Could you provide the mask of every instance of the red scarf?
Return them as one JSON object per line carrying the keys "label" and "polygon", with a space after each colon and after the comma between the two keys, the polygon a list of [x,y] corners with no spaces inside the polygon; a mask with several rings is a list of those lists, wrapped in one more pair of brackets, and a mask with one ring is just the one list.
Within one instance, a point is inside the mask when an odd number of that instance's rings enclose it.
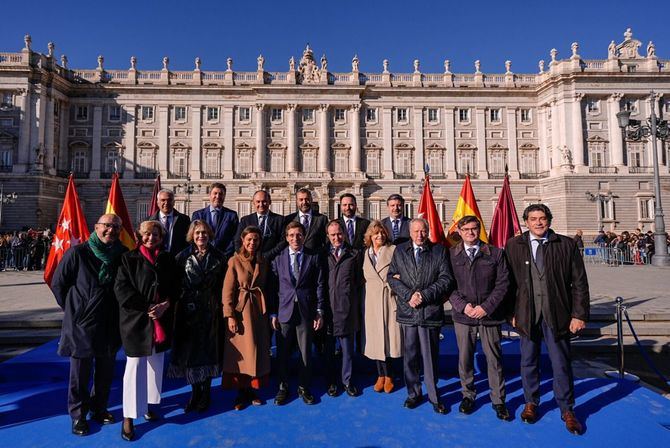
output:
{"label": "red scarf", "polygon": [[[163,328],[158,319],[153,320],[154,325],[153,338],[153,342],[157,345],[166,342],[167,336]],[[160,247],[153,249],[148,249],[145,245],[140,245],[139,248],[140,252],[145,258],[148,261],[155,266],[158,255],[160,251]],[[160,303],[161,301],[159,297],[158,291],[156,291],[156,296],[154,299],[154,303]]]}

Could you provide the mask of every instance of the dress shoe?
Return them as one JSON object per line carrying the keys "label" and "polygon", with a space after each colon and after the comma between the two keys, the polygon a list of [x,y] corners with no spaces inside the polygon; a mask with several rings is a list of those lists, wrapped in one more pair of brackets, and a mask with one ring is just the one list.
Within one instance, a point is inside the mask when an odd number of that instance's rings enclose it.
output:
{"label": "dress shoe", "polygon": [[501,420],[505,421],[509,421],[510,420],[510,416],[509,412],[504,403],[500,403],[502,404],[493,404],[492,406],[496,413],[496,417]]}
{"label": "dress shoe", "polygon": [[239,411],[245,408],[247,400],[242,390],[240,390],[237,396],[234,401],[233,406],[235,410]]}
{"label": "dress shoe", "polygon": [[383,392],[384,390],[385,382],[385,378],[387,377],[379,376],[373,388],[374,391],[377,392]]}
{"label": "dress shoe", "polygon": [[538,418],[537,409],[537,405],[533,403],[526,403],[523,411],[520,416],[521,420],[526,423],[532,424],[536,422]]}
{"label": "dress shoe", "polygon": [[459,412],[467,415],[472,414],[474,410],[475,404],[474,400],[468,397],[464,397],[461,402],[459,406]]}
{"label": "dress shoe", "polygon": [[444,404],[438,401],[437,403],[431,403],[433,407],[434,412],[443,415],[448,413],[449,412],[447,408],[444,405]]}
{"label": "dress shoe", "polygon": [[571,433],[576,435],[580,435],[583,429],[581,424],[577,418],[572,410],[569,410],[562,412],[561,418],[565,423],[566,429]]}
{"label": "dress shoe", "polygon": [[350,397],[355,397],[359,395],[358,390],[355,385],[351,384],[347,384],[349,385],[344,385],[344,389],[346,392]]}
{"label": "dress shoe", "polygon": [[129,418],[124,418],[122,425],[121,438],[127,441],[132,441],[135,436],[133,419]]}
{"label": "dress shoe", "polygon": [[89,427],[87,422],[85,418],[81,418],[79,419],[74,419],[72,422],[72,433],[79,436],[84,436],[88,434],[89,432]]}
{"label": "dress shoe", "polygon": [[312,405],[315,403],[315,399],[311,392],[310,392],[308,388],[299,385],[298,390],[298,396],[302,398],[303,402],[308,405]]}
{"label": "dress shoe", "polygon": [[329,385],[327,391],[327,395],[331,397],[336,397],[338,394],[338,387],[336,383],[333,383]]}
{"label": "dress shoe", "polygon": [[284,405],[286,402],[288,398],[289,393],[288,392],[288,387],[285,383],[281,383],[279,387],[279,389],[275,397],[274,401],[275,405]]}
{"label": "dress shoe", "polygon": [[108,411],[106,410],[102,410],[104,411],[94,412],[91,414],[91,418],[95,421],[100,424],[105,425],[111,424],[115,422],[115,420],[112,414]]}
{"label": "dress shoe", "polygon": [[394,389],[394,385],[393,378],[391,377],[384,377],[385,379],[384,388],[384,392],[387,393],[391,393]]}
{"label": "dress shoe", "polygon": [[420,396],[416,396],[418,397],[408,397],[405,401],[403,406],[406,408],[410,409],[414,409],[415,408],[421,403],[422,399]]}
{"label": "dress shoe", "polygon": [[261,399],[256,395],[255,391],[251,390],[248,390],[248,399],[253,406],[261,406],[263,403]]}
{"label": "dress shoe", "polygon": [[143,415],[144,419],[148,422],[154,422],[160,420],[160,415],[154,411],[150,409]]}

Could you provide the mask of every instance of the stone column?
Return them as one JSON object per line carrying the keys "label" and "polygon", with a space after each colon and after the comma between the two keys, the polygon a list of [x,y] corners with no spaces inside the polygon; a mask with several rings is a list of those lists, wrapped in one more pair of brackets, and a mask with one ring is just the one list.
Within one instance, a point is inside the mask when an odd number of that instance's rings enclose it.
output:
{"label": "stone column", "polygon": [[69,102],[62,101],[60,107],[60,146],[58,155],[58,159],[56,163],[56,168],[62,170],[70,170],[69,161],[68,132],[69,128],[69,112],[70,106]]}
{"label": "stone column", "polygon": [[517,108],[513,107],[507,107],[506,110],[507,118],[508,162],[509,174],[512,179],[519,179],[518,156],[517,125]]}
{"label": "stone column", "polygon": [[20,132],[19,136],[17,162],[13,167],[13,173],[23,173],[27,171],[30,154],[30,143],[33,117],[31,91],[30,85],[20,97],[19,104],[22,119],[20,127]]}
{"label": "stone column", "polygon": [[[255,107],[256,133],[255,172],[266,172],[266,141],[265,118],[265,108],[264,104],[256,104]],[[262,75],[262,71],[258,73]]]}
{"label": "stone column", "polygon": [[561,157],[560,128],[560,120],[558,110],[559,109],[557,100],[552,100],[551,105],[551,127],[552,131],[551,136],[551,143],[552,151],[551,155],[552,161],[552,172],[558,173],[562,164]]}
{"label": "stone column", "polygon": [[93,123],[92,146],[92,153],[90,170],[90,174],[89,178],[96,179],[100,177],[101,165],[101,156],[102,118],[102,112],[103,108],[100,104],[93,107]]}
{"label": "stone column", "polygon": [[445,170],[446,178],[451,179],[456,179],[456,159],[455,136],[455,127],[454,123],[455,117],[455,110],[453,106],[444,107],[445,133],[446,165]]}
{"label": "stone column", "polygon": [[329,114],[328,116],[329,105],[325,104],[321,104],[319,107],[319,142],[318,165],[319,172],[325,173],[330,171],[330,157],[331,153],[330,149]]}
{"label": "stone column", "polygon": [[623,95],[620,93],[614,93],[608,97],[607,101],[608,109],[609,148],[610,152],[610,165],[616,167],[618,172],[627,172],[627,167],[624,166],[623,140],[621,130],[618,125],[618,121],[616,115],[620,110],[620,101]]}
{"label": "stone column", "polygon": [[476,132],[477,154],[477,174],[480,179],[488,179],[487,164],[486,132],[485,123],[486,125],[486,109],[482,107],[476,107]]}
{"label": "stone column", "polygon": [[42,169],[42,164],[38,167],[36,163],[37,149],[41,151],[44,156],[45,142],[45,131],[47,120],[47,103],[46,86],[40,85],[38,94],[32,96],[34,111],[34,119],[31,124],[30,141],[27,157],[27,164],[26,168],[33,171]]}
{"label": "stone column", "polygon": [[233,175],[235,151],[234,144],[234,108],[230,105],[223,106],[222,116],[224,149],[223,154],[223,170],[222,177],[225,179],[232,179]]}
{"label": "stone column", "polygon": [[202,166],[202,134],[201,130],[202,124],[202,106],[198,104],[192,104],[191,107],[192,127],[191,132],[192,134],[191,149],[192,158],[190,166],[190,172],[191,180],[197,180],[201,178]]}
{"label": "stone column", "polygon": [[424,176],[425,158],[424,150],[423,119],[423,107],[416,107],[413,109],[414,117],[415,164],[415,174],[416,178],[420,179]]}
{"label": "stone column", "polygon": [[297,149],[296,126],[296,104],[288,104],[286,109],[287,117],[287,149],[286,172],[293,173],[298,171],[297,166]]}
{"label": "stone column", "polygon": [[47,99],[45,120],[46,118],[46,129],[44,143],[45,143],[44,166],[44,171],[49,174],[55,175],[55,168],[56,164],[54,158],[54,140],[55,136],[54,109],[54,99],[50,97]]}
{"label": "stone column", "polygon": [[170,153],[169,148],[169,106],[158,106],[158,117],[159,127],[158,134],[159,145],[157,167],[163,179],[168,179],[169,167],[170,163],[169,156]]}
{"label": "stone column", "polygon": [[394,179],[393,147],[392,118],[393,109],[388,105],[387,107],[382,108],[383,145],[383,177],[386,179]]}
{"label": "stone column", "polygon": [[134,105],[128,105],[123,107],[124,113],[124,156],[125,162],[124,179],[133,179],[135,174],[135,169],[137,160],[136,137],[137,107]]}
{"label": "stone column", "polygon": [[551,165],[549,156],[547,138],[547,121],[546,117],[547,111],[546,106],[542,105],[538,109],[538,144],[539,148],[538,163],[538,172],[550,171]]}
{"label": "stone column", "polygon": [[361,155],[360,132],[360,104],[352,104],[350,111],[351,115],[351,151],[350,168],[353,173],[359,173],[361,170]]}
{"label": "stone column", "polygon": [[584,136],[582,122],[582,100],[585,94],[581,93],[575,93],[572,106],[572,127],[573,165],[574,163],[576,173],[588,173],[588,169],[585,165],[584,148]]}

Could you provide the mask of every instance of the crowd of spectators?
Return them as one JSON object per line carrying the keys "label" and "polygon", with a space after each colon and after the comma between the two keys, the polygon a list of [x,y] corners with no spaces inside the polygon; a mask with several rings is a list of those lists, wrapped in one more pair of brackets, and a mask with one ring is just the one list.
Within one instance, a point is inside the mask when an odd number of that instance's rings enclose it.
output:
{"label": "crowd of spectators", "polygon": [[[593,241],[593,244],[603,249],[610,249],[602,252],[608,254],[606,258],[611,261],[626,264],[648,264],[655,251],[654,244],[654,233],[650,230],[644,233],[639,228],[632,232],[624,231],[619,234],[614,232],[601,230]],[[582,250],[584,246],[582,230],[578,230],[573,238],[576,240],[578,245]],[[670,237],[666,232],[666,239],[670,244]]]}
{"label": "crowd of spectators", "polygon": [[26,230],[0,233],[0,271],[11,270],[21,271],[40,270],[44,268],[51,245],[52,238],[52,234],[49,229],[41,230],[36,230],[31,228]]}

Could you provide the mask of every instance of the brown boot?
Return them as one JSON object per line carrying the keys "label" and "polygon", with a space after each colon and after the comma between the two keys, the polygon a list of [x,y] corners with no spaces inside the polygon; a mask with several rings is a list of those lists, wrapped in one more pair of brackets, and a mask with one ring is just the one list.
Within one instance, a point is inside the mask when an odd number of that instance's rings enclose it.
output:
{"label": "brown boot", "polygon": [[533,403],[526,403],[523,411],[520,416],[522,421],[526,423],[532,424],[536,422],[538,418],[537,411],[537,405]]}
{"label": "brown boot", "polygon": [[381,392],[384,390],[385,382],[385,378],[387,377],[379,376],[373,388],[374,391],[377,392]]}
{"label": "brown boot", "polygon": [[582,432],[582,426],[572,410],[568,410],[563,412],[561,417],[565,424],[567,430],[571,433],[579,436]]}
{"label": "brown boot", "polygon": [[385,382],[384,383],[384,389],[385,393],[391,393],[394,389],[393,377],[384,377]]}

